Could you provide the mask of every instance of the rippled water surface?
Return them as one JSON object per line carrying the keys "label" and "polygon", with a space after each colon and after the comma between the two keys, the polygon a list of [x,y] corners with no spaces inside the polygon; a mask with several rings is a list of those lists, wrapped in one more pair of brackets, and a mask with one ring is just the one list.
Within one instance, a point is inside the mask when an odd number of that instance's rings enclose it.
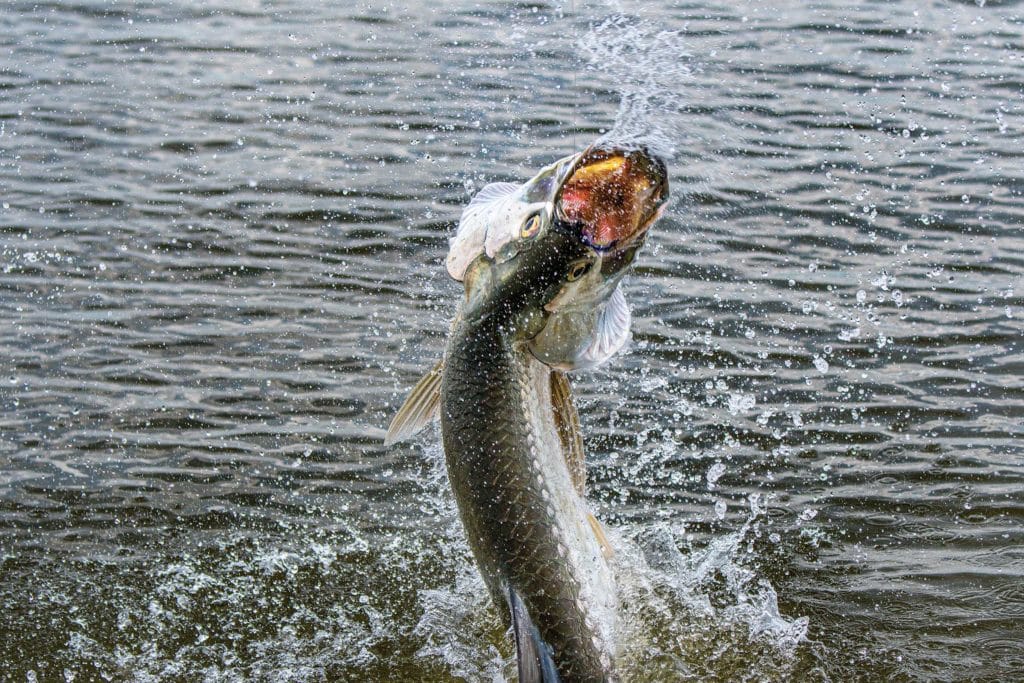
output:
{"label": "rippled water surface", "polygon": [[[443,270],[448,234],[472,191],[489,181],[518,179],[595,139],[614,123],[622,94],[651,83],[673,146],[673,205],[652,236],[627,289],[635,311],[631,352],[577,381],[595,504],[616,541],[630,636],[624,666],[634,680],[1010,680],[1024,673],[1024,324],[1024,8],[1012,2],[626,4],[454,2],[435,5],[233,1],[125,3],[8,1],[0,11],[0,673],[2,680],[311,681],[315,680],[513,680],[509,642],[470,561],[448,492],[435,432],[386,450],[382,431],[406,390],[439,355],[458,289]],[[641,41],[667,40],[651,62],[616,39],[636,28]]]}

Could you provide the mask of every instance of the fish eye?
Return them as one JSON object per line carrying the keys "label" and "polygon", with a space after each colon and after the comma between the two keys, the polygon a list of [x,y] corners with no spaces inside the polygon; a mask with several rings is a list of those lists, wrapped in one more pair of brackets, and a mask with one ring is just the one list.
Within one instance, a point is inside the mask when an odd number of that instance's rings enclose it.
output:
{"label": "fish eye", "polygon": [[521,237],[525,239],[534,237],[539,232],[541,224],[540,213],[535,213],[525,220],[521,230]]}
{"label": "fish eye", "polygon": [[568,271],[567,276],[568,281],[575,281],[582,277],[588,272],[589,272],[594,262],[590,260],[582,260],[576,262],[571,265]]}

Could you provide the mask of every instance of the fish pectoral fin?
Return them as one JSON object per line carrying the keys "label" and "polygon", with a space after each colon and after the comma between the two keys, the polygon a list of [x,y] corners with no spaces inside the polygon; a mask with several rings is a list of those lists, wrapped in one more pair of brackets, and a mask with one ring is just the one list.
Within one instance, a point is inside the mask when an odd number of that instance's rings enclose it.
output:
{"label": "fish pectoral fin", "polygon": [[631,311],[620,284],[613,292],[606,304],[595,327],[595,331],[590,343],[580,355],[579,360],[580,364],[592,367],[600,366],[621,350],[627,343],[630,337]]}
{"label": "fish pectoral fin", "polygon": [[586,515],[589,523],[601,549],[602,554],[607,561],[614,556],[614,552],[611,547],[604,532],[603,527],[600,522],[592,513],[587,512]]}
{"label": "fish pectoral fin", "polygon": [[571,387],[566,373],[554,369],[550,376],[552,405],[556,426],[562,445],[564,455],[574,487],[579,495],[585,495],[586,470],[584,449],[579,418],[573,399]]}
{"label": "fish pectoral fin", "polygon": [[439,416],[440,390],[443,361],[438,361],[415,385],[389,425],[384,441],[385,447],[403,441],[411,437]]}
{"label": "fish pectoral fin", "polygon": [[560,678],[554,665],[552,648],[543,640],[537,628],[533,623],[525,606],[514,589],[510,587],[508,596],[513,630],[515,640],[519,683],[560,683]]}
{"label": "fish pectoral fin", "polygon": [[500,182],[488,184],[475,195],[463,211],[456,233],[450,240],[446,264],[449,274],[458,281],[462,281],[471,263],[485,252],[488,234],[491,223],[489,219],[500,202],[511,196],[521,186],[511,183]]}

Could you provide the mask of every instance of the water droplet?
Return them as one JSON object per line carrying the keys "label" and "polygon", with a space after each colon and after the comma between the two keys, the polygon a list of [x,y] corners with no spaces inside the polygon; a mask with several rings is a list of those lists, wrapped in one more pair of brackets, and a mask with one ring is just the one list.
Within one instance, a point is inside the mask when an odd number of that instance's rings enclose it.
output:
{"label": "water droplet", "polygon": [[726,467],[722,462],[717,462],[708,469],[706,474],[707,486],[710,491],[717,487],[717,482],[726,471]]}
{"label": "water droplet", "polygon": [[732,415],[737,415],[750,412],[756,406],[756,400],[754,396],[748,394],[736,393],[728,396],[727,408]]}

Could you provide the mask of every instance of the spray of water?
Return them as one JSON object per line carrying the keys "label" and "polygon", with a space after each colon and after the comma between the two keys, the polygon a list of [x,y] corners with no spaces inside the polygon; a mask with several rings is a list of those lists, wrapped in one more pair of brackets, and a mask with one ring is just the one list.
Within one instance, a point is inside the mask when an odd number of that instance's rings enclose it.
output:
{"label": "spray of water", "polygon": [[[755,495],[749,501],[749,514],[739,529],[700,548],[688,548],[685,525],[667,520],[605,528],[616,552],[612,563],[621,602],[617,638],[622,648],[617,665],[625,680],[694,680],[722,678],[733,680],[785,680],[795,661],[796,648],[806,639],[807,618],[790,619],[780,613],[774,588],[747,565],[751,540],[761,533],[760,526],[766,511],[762,497]],[[451,580],[418,590],[419,621],[408,635],[418,644],[417,658],[457,679],[501,682],[515,680],[514,650],[471,556],[455,510],[439,448],[434,445],[427,448],[433,471],[422,491],[422,506],[452,521],[430,539],[430,547],[441,547],[453,574]]]}
{"label": "spray of water", "polygon": [[586,72],[620,95],[620,104],[613,126],[598,142],[629,147],[644,147],[665,158],[672,158],[684,136],[682,114],[686,103],[687,85],[694,68],[680,31],[670,30],[645,20],[618,14],[607,18],[595,25],[578,42],[579,51],[587,61]]}

